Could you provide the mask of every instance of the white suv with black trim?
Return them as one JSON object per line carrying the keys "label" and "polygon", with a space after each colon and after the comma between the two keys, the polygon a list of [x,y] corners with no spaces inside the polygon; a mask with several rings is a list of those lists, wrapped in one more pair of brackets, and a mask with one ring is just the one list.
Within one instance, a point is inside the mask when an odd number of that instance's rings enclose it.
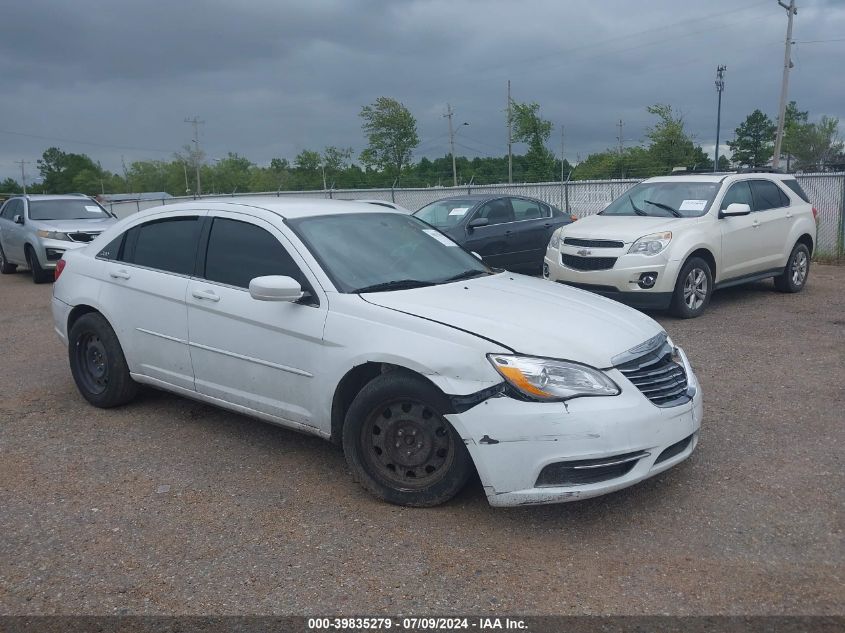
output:
{"label": "white suv with black trim", "polygon": [[816,211],[794,176],[765,172],[697,175],[687,174],[650,178],[632,187],[600,213],[563,227],[552,235],[544,260],[544,277],[598,293],[644,309],[670,309],[675,316],[686,318],[698,317],[706,308],[714,289],[772,277],[776,288],[783,292],[800,292],[806,283],[816,238]]}

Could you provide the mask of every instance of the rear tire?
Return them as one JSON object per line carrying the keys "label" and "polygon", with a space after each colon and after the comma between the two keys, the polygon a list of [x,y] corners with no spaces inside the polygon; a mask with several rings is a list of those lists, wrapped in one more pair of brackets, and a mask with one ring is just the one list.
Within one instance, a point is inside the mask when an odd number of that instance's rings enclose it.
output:
{"label": "rear tire", "polygon": [[471,459],[462,440],[442,414],[448,410],[448,401],[435,387],[420,377],[405,371],[397,370],[376,377],[361,390],[352,403],[347,413],[343,430],[343,449],[354,478],[373,495],[390,503],[406,506],[427,507],[442,504],[456,495],[465,485],[473,469]]}
{"label": "rear tire", "polygon": [[709,265],[704,259],[697,257],[692,257],[683,266],[677,278],[670,308],[671,315],[685,319],[698,317],[705,311],[712,295],[714,285],[712,272]]}
{"label": "rear tire", "polygon": [[31,271],[34,284],[42,284],[52,281],[54,275],[52,271],[43,269],[34,250],[31,246],[27,246],[26,251],[26,259]]}
{"label": "rear tire", "polygon": [[11,274],[15,273],[17,269],[17,265],[9,263],[7,259],[3,250],[2,245],[0,245],[0,274]]}
{"label": "rear tire", "polygon": [[810,269],[810,252],[806,245],[802,243],[797,243],[793,249],[782,274],[774,278],[774,284],[776,289],[781,292],[788,293],[796,293],[802,291],[808,278]]}
{"label": "rear tire", "polygon": [[119,406],[130,402],[138,393],[138,385],[131,378],[124,354],[116,335],[106,319],[98,313],[89,313],[80,317],[71,328],[69,334],[69,359],[72,375],[80,393],[88,402],[97,407],[108,408]]}

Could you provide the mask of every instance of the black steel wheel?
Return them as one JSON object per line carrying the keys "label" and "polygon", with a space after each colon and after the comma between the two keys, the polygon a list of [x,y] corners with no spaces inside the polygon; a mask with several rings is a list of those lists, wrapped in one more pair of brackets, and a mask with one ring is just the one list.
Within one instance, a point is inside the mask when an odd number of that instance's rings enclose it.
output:
{"label": "black steel wheel", "polygon": [[133,399],[137,392],[137,385],[131,378],[124,355],[116,335],[106,319],[98,313],[89,313],[80,317],[72,326],[69,333],[69,360],[72,374],[79,391],[91,404],[103,408],[108,408],[124,404]]}
{"label": "black steel wheel", "polygon": [[343,446],[347,461],[356,479],[375,496],[395,504],[413,506],[433,506],[447,501],[462,489],[472,471],[471,459],[463,442],[441,412],[448,410],[448,403],[442,393],[424,379],[409,372],[398,370],[379,376],[365,386],[349,407],[343,431]]}

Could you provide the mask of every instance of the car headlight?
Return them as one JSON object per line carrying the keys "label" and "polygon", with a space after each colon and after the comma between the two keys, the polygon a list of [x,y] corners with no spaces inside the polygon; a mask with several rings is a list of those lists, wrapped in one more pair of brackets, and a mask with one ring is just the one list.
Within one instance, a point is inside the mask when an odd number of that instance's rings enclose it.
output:
{"label": "car headlight", "polygon": [[43,238],[57,240],[67,241],[71,241],[67,234],[63,232],[54,231],[38,230],[37,233],[38,236]]}
{"label": "car headlight", "polygon": [[553,249],[559,249],[561,241],[560,230],[557,230],[552,234],[550,242],[549,247]]}
{"label": "car headlight", "polygon": [[633,243],[628,252],[632,254],[656,255],[663,251],[669,244],[672,238],[672,233],[667,231],[644,236],[638,239]]}
{"label": "car headlight", "polygon": [[507,382],[523,394],[533,399],[543,401],[559,401],[582,396],[611,396],[620,394],[619,388],[603,371],[575,362],[534,357],[499,354],[488,354],[488,359]]}

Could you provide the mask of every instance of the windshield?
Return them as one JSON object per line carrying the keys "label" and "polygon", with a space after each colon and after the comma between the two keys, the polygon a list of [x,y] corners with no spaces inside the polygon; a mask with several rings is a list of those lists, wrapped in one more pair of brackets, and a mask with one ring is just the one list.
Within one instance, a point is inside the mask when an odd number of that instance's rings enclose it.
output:
{"label": "windshield", "polygon": [[443,200],[432,203],[415,212],[414,215],[425,222],[442,230],[446,230],[453,227],[459,223],[467,213],[477,202],[473,200]]}
{"label": "windshield", "polygon": [[90,219],[102,219],[111,217],[106,211],[95,202],[89,199],[80,199],[76,200],[42,200],[29,202],[29,216],[31,220],[67,220]]}
{"label": "windshield", "polygon": [[383,291],[426,286],[491,274],[491,269],[451,240],[414,217],[392,213],[362,213],[311,217],[288,220],[288,224],[306,245],[339,290],[346,293]]}
{"label": "windshield", "polygon": [[599,214],[603,215],[626,216],[643,215],[663,217],[699,217],[707,212],[720,186],[718,182],[705,182],[664,181],[639,183],[624,193]]}

